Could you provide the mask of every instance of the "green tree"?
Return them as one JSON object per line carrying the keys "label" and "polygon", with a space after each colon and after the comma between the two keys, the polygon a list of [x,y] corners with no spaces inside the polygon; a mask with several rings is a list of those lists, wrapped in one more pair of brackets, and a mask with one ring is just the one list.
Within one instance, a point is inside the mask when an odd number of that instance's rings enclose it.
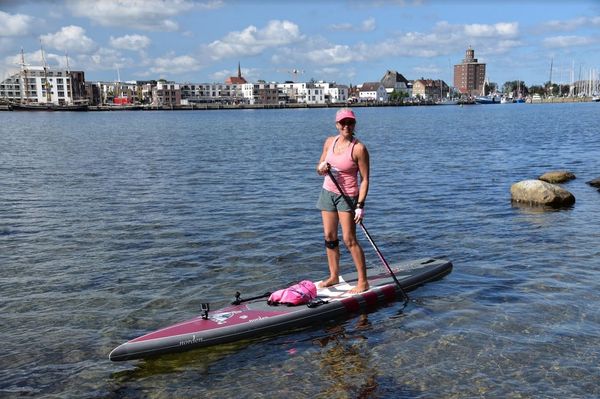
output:
{"label": "green tree", "polygon": [[388,96],[389,102],[396,103],[400,103],[402,102],[404,98],[408,97],[408,93],[407,93],[403,91],[398,91],[394,89],[394,91]]}
{"label": "green tree", "polygon": [[529,92],[530,94],[534,94],[545,95],[546,93],[546,88],[545,86],[537,85],[533,85],[529,87]]}
{"label": "green tree", "polygon": [[515,80],[513,81],[508,81],[504,83],[503,88],[503,92],[508,94],[512,94],[512,96],[516,98],[520,95],[522,96],[526,96],[530,93],[524,81]]}

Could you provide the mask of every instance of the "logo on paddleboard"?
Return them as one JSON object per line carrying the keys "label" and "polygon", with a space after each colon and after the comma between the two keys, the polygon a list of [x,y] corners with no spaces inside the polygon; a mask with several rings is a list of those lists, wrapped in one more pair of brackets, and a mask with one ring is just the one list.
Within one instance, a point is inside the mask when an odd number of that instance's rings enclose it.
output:
{"label": "logo on paddleboard", "polygon": [[241,313],[241,311],[231,311],[233,312],[228,312],[213,314],[209,316],[209,319],[215,322],[220,325],[221,324],[225,324],[227,320],[234,316],[236,314]]}
{"label": "logo on paddleboard", "polygon": [[180,341],[179,344],[181,346],[197,343],[202,342],[202,337],[198,337],[194,334],[190,339]]}

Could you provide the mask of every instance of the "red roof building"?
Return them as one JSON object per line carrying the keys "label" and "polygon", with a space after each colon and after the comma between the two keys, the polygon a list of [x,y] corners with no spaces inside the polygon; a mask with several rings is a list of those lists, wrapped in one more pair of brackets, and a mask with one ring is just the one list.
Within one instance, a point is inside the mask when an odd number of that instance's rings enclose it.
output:
{"label": "red roof building", "polygon": [[232,84],[245,84],[247,83],[246,79],[242,77],[241,72],[241,67],[239,62],[238,64],[238,75],[236,78],[235,76],[229,77],[225,80],[225,84],[231,85]]}

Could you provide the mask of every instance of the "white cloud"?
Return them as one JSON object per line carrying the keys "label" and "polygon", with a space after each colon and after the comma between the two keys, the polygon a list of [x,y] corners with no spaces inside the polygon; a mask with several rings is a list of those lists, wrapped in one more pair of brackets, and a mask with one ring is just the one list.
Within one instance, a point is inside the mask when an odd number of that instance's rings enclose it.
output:
{"label": "white cloud", "polygon": [[572,31],[590,26],[595,27],[600,27],[600,16],[593,17],[580,17],[562,21],[560,20],[552,20],[542,24],[542,28],[547,30],[554,31]]}
{"label": "white cloud", "polygon": [[164,57],[154,59],[154,65],[150,69],[151,72],[157,74],[177,74],[184,73],[201,69],[201,64],[193,57],[189,55],[178,56],[174,56],[174,54],[170,54]]}
{"label": "white cloud", "polygon": [[[44,57],[42,57],[41,49],[33,52],[24,52],[23,57],[26,65],[33,66],[42,66],[46,60],[46,63],[51,67],[65,68],[67,64],[67,59],[64,54],[62,55],[44,51]],[[21,59],[21,53],[5,56],[3,63],[9,68],[6,69],[15,73],[20,69]],[[69,65],[73,70],[72,58],[69,58]]]}
{"label": "white cloud", "polygon": [[92,51],[97,47],[94,41],[85,35],[85,30],[79,26],[71,25],[60,28],[62,29],[55,33],[46,34],[40,37],[44,45],[63,51],[75,51],[84,53],[88,53]]}
{"label": "white cloud", "polygon": [[210,1],[200,2],[196,3],[196,6],[201,9],[212,10],[216,9],[221,8],[225,5],[223,0],[211,0]]}
{"label": "white cloud", "polygon": [[210,57],[215,60],[237,56],[249,56],[259,54],[269,48],[274,48],[287,45],[302,40],[304,36],[300,33],[299,26],[289,21],[272,20],[262,30],[252,25],[241,31],[237,31],[231,32],[224,37],[209,44],[206,49]]}
{"label": "white cloud", "polygon": [[349,63],[353,61],[361,61],[360,52],[357,52],[348,45],[334,45],[330,47],[308,51],[305,55],[306,58],[316,64],[321,65],[333,65]]}
{"label": "white cloud", "polygon": [[414,67],[413,70],[416,74],[420,74],[423,77],[429,75],[438,75],[441,71],[439,66],[437,65],[430,64],[428,65]]}
{"label": "white cloud", "polygon": [[134,34],[135,35],[127,35],[120,37],[110,37],[110,45],[115,48],[129,50],[141,50],[147,48],[150,44],[151,40],[147,36]]}
{"label": "white cloud", "polygon": [[[357,43],[353,45],[348,45],[328,43],[314,38],[305,42],[305,49],[300,50],[282,49],[277,56],[272,57],[272,62],[279,62],[293,60],[297,62],[307,60],[318,66],[331,66],[376,60],[392,57],[406,57],[431,58],[454,55],[459,51],[464,51],[467,45],[474,44],[480,52],[502,54],[522,45],[518,38],[519,32],[519,25],[515,22],[505,22],[486,25],[482,24],[460,25],[441,21],[429,32],[409,32],[399,33],[382,41],[373,43]],[[435,72],[431,66],[421,72]],[[303,57],[296,56],[299,52]]]}
{"label": "white cloud", "polygon": [[499,37],[513,37],[517,36],[519,31],[519,27],[517,22],[513,22],[511,23],[498,23],[490,25],[488,24],[475,24],[465,25],[464,28],[465,34],[470,37],[486,37],[490,38]]}
{"label": "white cloud", "polygon": [[590,37],[572,35],[570,36],[560,36],[550,37],[543,40],[543,45],[547,47],[557,47],[564,48],[562,47],[581,46],[592,44],[598,41]]}
{"label": "white cloud", "polygon": [[123,57],[120,51],[113,49],[103,47],[98,49],[97,51],[90,55],[80,55],[76,57],[77,60],[84,70],[114,70],[116,75],[116,69],[135,65],[135,62],[130,57]]}
{"label": "white cloud", "polygon": [[330,29],[337,31],[348,31],[365,32],[369,32],[375,30],[376,26],[375,18],[370,18],[362,21],[360,25],[356,26],[350,23],[346,23],[334,24],[330,26]]}
{"label": "white cloud", "polygon": [[11,14],[1,11],[0,12],[0,37],[9,36],[21,36],[25,35],[29,33],[29,29],[33,22],[34,18],[27,15],[21,14]]}
{"label": "white cloud", "polygon": [[[69,0],[68,4],[74,15],[85,17],[101,25],[134,28],[157,31],[174,31],[179,29],[179,25],[171,18],[194,8],[195,3],[188,0],[104,0],[100,1],[92,0]],[[219,1],[214,2],[200,3],[198,7],[211,8],[221,6]]]}
{"label": "white cloud", "polygon": [[[223,81],[227,78],[233,76],[237,76],[237,68],[235,71],[227,69],[222,70],[214,72],[209,77],[215,82]],[[249,81],[255,81],[259,78],[259,74],[257,70],[253,69],[242,68],[242,76]]]}

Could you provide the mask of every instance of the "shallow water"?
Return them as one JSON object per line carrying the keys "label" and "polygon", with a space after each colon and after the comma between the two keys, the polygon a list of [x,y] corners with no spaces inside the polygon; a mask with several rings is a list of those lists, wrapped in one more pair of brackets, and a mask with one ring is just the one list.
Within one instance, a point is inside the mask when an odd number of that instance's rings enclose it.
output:
{"label": "shallow water", "polygon": [[[0,113],[0,313],[0,340],[5,346],[0,358],[0,397],[168,398],[172,397],[407,398],[456,397],[591,398],[600,396],[600,313],[596,310],[600,299],[600,192],[584,183],[600,175],[599,104],[518,104],[487,106],[358,108],[358,134],[371,151],[372,183],[367,203],[365,224],[389,262],[439,255],[453,260],[453,274],[411,292],[411,302],[402,313],[399,302],[372,313],[282,335],[140,361],[113,363],[106,358],[111,349],[132,337],[199,314],[200,302],[209,301],[214,309],[230,302],[236,290],[249,295],[267,291],[302,278],[320,279],[326,272],[320,216],[315,206],[321,179],[314,172],[325,136],[332,133],[334,109],[167,112],[59,113]],[[510,205],[510,184],[556,169],[569,169],[578,177],[563,186],[577,197],[574,207],[556,211]],[[379,260],[361,235],[370,266],[379,268]],[[345,270],[354,270],[346,252],[341,259]]]}

